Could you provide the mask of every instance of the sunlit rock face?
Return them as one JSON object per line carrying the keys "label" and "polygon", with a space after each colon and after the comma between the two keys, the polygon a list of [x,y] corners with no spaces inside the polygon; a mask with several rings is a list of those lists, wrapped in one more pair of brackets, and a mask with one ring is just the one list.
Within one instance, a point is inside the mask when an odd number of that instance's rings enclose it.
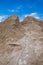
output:
{"label": "sunlit rock face", "polygon": [[20,22],[18,17],[14,15],[14,16],[9,17],[6,21],[5,19],[5,22],[0,23],[0,65],[43,65],[43,21],[39,21],[31,17],[27,17],[21,22]]}

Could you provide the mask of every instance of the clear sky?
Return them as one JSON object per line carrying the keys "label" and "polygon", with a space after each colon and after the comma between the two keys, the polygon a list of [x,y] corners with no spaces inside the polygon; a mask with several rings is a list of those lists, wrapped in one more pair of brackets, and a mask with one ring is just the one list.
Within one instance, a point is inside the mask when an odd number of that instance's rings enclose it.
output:
{"label": "clear sky", "polygon": [[21,21],[24,17],[28,16],[32,16],[38,19],[42,20],[43,18],[43,0],[0,0],[0,22],[4,19],[8,18],[7,17],[15,14],[15,15],[19,16],[19,17]]}

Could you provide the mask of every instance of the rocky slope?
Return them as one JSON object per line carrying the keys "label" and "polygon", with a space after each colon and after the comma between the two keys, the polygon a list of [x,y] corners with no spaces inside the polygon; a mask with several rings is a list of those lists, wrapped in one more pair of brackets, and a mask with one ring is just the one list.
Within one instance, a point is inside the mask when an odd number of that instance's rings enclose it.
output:
{"label": "rocky slope", "polygon": [[0,23],[0,65],[43,65],[43,21],[39,21],[34,18],[30,17],[26,17],[23,21],[24,22],[19,22],[19,18],[18,17],[14,15],[15,16],[12,16],[5,20],[4,22]]}

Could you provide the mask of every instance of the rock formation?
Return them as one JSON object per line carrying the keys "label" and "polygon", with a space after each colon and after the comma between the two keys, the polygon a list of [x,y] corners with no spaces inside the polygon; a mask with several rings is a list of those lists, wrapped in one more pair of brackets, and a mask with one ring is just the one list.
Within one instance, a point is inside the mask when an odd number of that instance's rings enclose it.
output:
{"label": "rock formation", "polygon": [[0,65],[43,65],[43,21],[36,20],[35,18],[29,16],[25,18],[22,22],[20,22],[18,17],[14,15],[15,16],[12,16],[7,19],[3,22],[0,23]]}

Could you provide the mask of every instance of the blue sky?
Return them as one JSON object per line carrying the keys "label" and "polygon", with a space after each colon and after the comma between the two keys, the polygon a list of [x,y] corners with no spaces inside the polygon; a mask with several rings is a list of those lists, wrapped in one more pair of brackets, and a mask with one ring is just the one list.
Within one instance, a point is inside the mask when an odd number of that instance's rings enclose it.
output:
{"label": "blue sky", "polygon": [[43,20],[43,0],[0,0],[0,23],[3,19],[4,20],[8,17],[15,14],[15,15],[19,16],[19,17],[21,21],[24,17],[28,16],[32,16],[40,20]]}

